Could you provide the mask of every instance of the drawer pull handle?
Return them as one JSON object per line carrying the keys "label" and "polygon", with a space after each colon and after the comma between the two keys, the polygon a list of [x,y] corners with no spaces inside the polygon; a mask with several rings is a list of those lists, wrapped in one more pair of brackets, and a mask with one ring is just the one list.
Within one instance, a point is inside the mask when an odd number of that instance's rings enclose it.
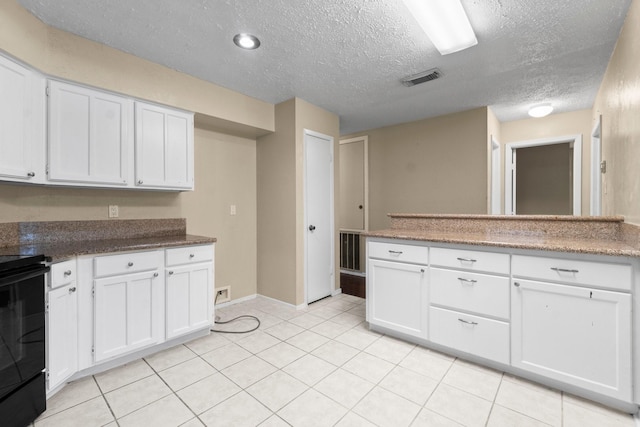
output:
{"label": "drawer pull handle", "polygon": [[456,259],[462,262],[467,262],[474,263],[478,261],[475,259],[469,258],[465,258],[459,257]]}
{"label": "drawer pull handle", "polygon": [[73,287],[69,289],[69,293],[74,293],[76,291],[76,287]]}
{"label": "drawer pull handle", "polygon": [[478,325],[478,323],[477,322],[469,321],[459,318],[458,319],[459,321],[466,324],[473,325]]}
{"label": "drawer pull handle", "polygon": [[190,258],[194,258],[195,255],[194,254],[190,254],[189,257]]}
{"label": "drawer pull handle", "polygon": [[404,252],[400,251],[388,250],[388,252],[392,255],[400,255]]}
{"label": "drawer pull handle", "polygon": [[64,276],[69,276],[73,273],[72,272],[71,270],[67,270],[63,272]]}
{"label": "drawer pull handle", "polygon": [[468,283],[472,285],[478,282],[477,281],[477,280],[472,279],[468,279],[460,277],[458,277],[458,280],[464,283]]}
{"label": "drawer pull handle", "polygon": [[571,273],[575,274],[579,273],[579,270],[575,269],[568,269],[553,267],[551,267],[551,270],[553,270],[559,273]]}
{"label": "drawer pull handle", "polygon": [[128,262],[128,267],[131,267],[135,264],[133,262]]}

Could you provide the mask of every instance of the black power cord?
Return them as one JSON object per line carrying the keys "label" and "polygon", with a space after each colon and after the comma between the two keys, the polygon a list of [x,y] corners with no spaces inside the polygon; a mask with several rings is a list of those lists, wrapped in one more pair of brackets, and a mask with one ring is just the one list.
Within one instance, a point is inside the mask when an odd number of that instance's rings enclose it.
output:
{"label": "black power cord", "polygon": [[[251,329],[243,331],[228,331],[224,330],[210,329],[211,332],[223,333],[238,334],[242,334],[252,332],[256,330],[260,327],[261,323],[258,317],[251,315],[241,315],[226,321],[213,320],[215,324],[226,324],[230,323],[239,319],[248,318],[253,319],[258,323],[255,327]],[[216,303],[219,295],[221,295],[222,291],[217,291],[214,302],[214,306]]]}

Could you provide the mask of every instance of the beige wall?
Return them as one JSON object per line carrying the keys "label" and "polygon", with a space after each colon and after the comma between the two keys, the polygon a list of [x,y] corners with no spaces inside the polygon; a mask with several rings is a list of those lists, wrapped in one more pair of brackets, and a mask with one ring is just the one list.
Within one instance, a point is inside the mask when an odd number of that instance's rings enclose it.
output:
{"label": "beige wall", "polygon": [[556,144],[521,148],[517,149],[517,171],[516,175],[517,189],[516,206],[518,214],[531,215],[571,215],[573,210],[571,173],[573,153],[569,143]]}
{"label": "beige wall", "polygon": [[[180,194],[179,200],[182,211],[182,216],[187,218],[188,233],[217,237],[215,268],[216,288],[231,286],[231,299],[239,298],[255,294],[257,290],[257,221],[256,140],[237,137],[202,129],[195,129],[195,175],[196,191]],[[230,215],[230,205],[236,205],[236,215]]]}
{"label": "beige wall", "polygon": [[625,215],[625,221],[640,225],[640,65],[638,54],[640,48],[640,1],[633,0],[620,36],[599,90],[593,110],[593,124],[602,114],[602,159],[607,161],[607,173],[603,175],[602,213],[606,215]]}
{"label": "beige wall", "polygon": [[[534,118],[501,123],[501,144],[504,145],[508,143],[578,134],[582,135],[582,189],[581,194],[582,200],[581,207],[582,215],[589,215],[590,209],[590,155],[592,124],[592,110],[580,110],[574,112],[555,114],[542,118]],[[504,146],[502,152],[502,171],[504,171]]]}
{"label": "beige wall", "polygon": [[296,197],[296,178],[295,161],[296,151],[295,98],[275,106],[276,131],[272,134],[259,138],[257,142],[257,237],[258,255],[257,264],[258,278],[257,290],[259,294],[294,304],[296,303]]}
{"label": "beige wall", "polygon": [[413,213],[459,213],[482,214],[487,213],[487,182],[488,178],[487,137],[488,130],[487,107],[464,112],[376,129],[344,137],[368,135],[369,147],[369,222],[371,231],[389,227],[387,214],[392,212]]}
{"label": "beige wall", "polygon": [[[276,105],[276,132],[258,139],[257,145],[258,213],[258,293],[296,305],[305,303],[304,256],[304,138],[303,133],[305,129],[334,137],[334,176],[337,201],[339,124],[338,116],[297,98]],[[338,230],[336,222],[336,272],[338,267]],[[335,287],[339,287],[339,278],[336,273]]]}
{"label": "beige wall", "polygon": [[45,25],[13,0],[2,0],[0,4],[0,49],[50,75],[181,108],[245,127],[272,131],[274,127],[273,105],[204,81],[106,46]]}
{"label": "beige wall", "polygon": [[[195,129],[195,191],[186,193],[40,187],[0,183],[0,222],[54,220],[76,220],[107,219],[107,205],[119,204],[120,219],[186,217],[188,233],[217,237],[216,268],[216,285],[231,286],[232,299],[256,293],[257,262],[256,231],[256,139],[246,139],[218,133],[211,130]],[[46,73],[64,78],[193,111],[209,118],[211,123],[234,123],[234,128],[241,132],[272,130],[274,126],[273,105],[259,101],[119,51],[46,26],[23,9],[13,0],[0,1],[0,49]],[[237,205],[237,216],[229,216],[229,207],[232,203]]]}

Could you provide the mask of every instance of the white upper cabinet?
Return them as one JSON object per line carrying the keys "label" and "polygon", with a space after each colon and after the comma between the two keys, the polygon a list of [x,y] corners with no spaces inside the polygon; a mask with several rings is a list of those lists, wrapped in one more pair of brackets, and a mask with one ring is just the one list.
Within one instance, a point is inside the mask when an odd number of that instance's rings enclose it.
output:
{"label": "white upper cabinet", "polygon": [[135,131],[136,135],[135,152],[135,184],[138,188],[192,190],[194,183],[194,163],[193,114],[142,102],[136,102],[135,111],[136,122]]}
{"label": "white upper cabinet", "polygon": [[0,180],[21,182],[44,183],[45,121],[45,80],[43,76],[7,58],[0,56]]}
{"label": "white upper cabinet", "polygon": [[133,135],[132,111],[133,100],[96,90],[61,82],[49,80],[49,142],[48,147],[49,161],[48,180],[58,184],[119,187],[126,187],[130,180],[130,163]]}

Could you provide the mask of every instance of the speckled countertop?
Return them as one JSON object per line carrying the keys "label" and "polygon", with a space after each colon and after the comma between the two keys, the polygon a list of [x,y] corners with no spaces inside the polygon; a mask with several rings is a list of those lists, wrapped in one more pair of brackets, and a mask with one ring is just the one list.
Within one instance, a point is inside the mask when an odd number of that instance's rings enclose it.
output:
{"label": "speckled countertop", "polygon": [[102,253],[116,252],[215,243],[215,238],[186,234],[186,220],[183,218],[173,219],[123,220],[22,222],[0,223],[0,255],[27,255],[44,254],[51,258],[53,262],[75,256]]}
{"label": "speckled countertop", "polygon": [[364,236],[371,237],[389,238],[510,248],[606,255],[640,257],[640,227],[624,223],[624,218],[619,216],[603,217],[550,216],[460,215],[424,214],[389,214],[391,221],[391,229],[368,232]]}

